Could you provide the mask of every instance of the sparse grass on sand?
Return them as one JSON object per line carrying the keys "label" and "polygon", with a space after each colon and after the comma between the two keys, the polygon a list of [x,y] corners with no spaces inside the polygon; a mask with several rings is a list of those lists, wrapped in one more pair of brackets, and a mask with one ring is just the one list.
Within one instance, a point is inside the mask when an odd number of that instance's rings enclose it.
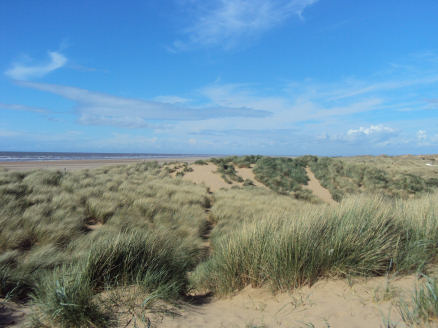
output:
{"label": "sparse grass on sand", "polygon": [[438,282],[436,277],[432,277],[424,276],[423,280],[418,287],[416,287],[411,300],[404,300],[402,299],[399,305],[399,311],[404,322],[410,327],[435,327],[438,319]]}

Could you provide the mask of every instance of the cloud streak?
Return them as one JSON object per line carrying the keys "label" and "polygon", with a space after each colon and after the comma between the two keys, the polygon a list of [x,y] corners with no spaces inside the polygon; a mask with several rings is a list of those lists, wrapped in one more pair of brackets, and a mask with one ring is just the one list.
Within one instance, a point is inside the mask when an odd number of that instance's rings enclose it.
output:
{"label": "cloud streak", "polygon": [[50,112],[45,109],[38,108],[24,105],[16,104],[10,104],[0,103],[0,109],[12,110],[17,111],[25,111],[38,113],[43,114],[47,114]]}
{"label": "cloud streak", "polygon": [[119,97],[78,88],[74,87],[50,84],[21,81],[17,83],[22,86],[52,93],[68,99],[76,103],[76,111],[79,115],[79,122],[83,124],[92,125],[106,125],[126,127],[146,127],[150,126],[150,121],[179,121],[204,120],[218,118],[245,117],[261,118],[270,116],[270,112],[263,110],[258,110],[245,107],[232,107],[218,106],[190,107],[181,105],[155,101],[149,101]]}
{"label": "cloud streak", "polygon": [[49,52],[48,53],[50,60],[49,62],[44,64],[31,66],[20,63],[14,63],[11,68],[5,71],[5,75],[11,78],[18,80],[27,80],[31,78],[37,78],[42,77],[64,66],[67,62],[67,58],[60,53],[56,52]]}
{"label": "cloud streak", "polygon": [[195,5],[195,16],[193,24],[184,30],[188,39],[182,41],[179,40],[174,43],[175,50],[186,50],[194,45],[207,46],[220,46],[227,49],[237,46],[242,39],[250,39],[260,34],[281,24],[292,16],[301,17],[303,10],[319,0],[217,0],[207,5],[203,2],[200,2]]}

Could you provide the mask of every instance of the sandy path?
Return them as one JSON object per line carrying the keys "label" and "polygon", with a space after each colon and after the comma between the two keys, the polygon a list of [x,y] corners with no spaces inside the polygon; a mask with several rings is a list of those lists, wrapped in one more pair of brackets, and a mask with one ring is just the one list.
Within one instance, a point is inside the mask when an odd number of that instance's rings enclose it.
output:
{"label": "sandy path", "polygon": [[329,191],[320,184],[319,180],[318,180],[310,169],[310,168],[306,167],[306,172],[310,180],[309,181],[307,185],[303,185],[304,188],[312,191],[312,193],[324,201],[330,204],[337,204],[333,199]]}
{"label": "sandy path", "polygon": [[245,181],[245,179],[249,179],[253,182],[255,186],[261,187],[265,187],[263,184],[256,180],[255,175],[252,168],[243,168],[235,167],[235,169],[238,175],[242,177]]}
{"label": "sandy path", "polygon": [[190,307],[183,310],[180,317],[172,318],[166,317],[159,327],[171,328],[182,327],[309,327],[363,328],[376,327],[386,327],[383,322],[389,318],[399,328],[405,327],[396,306],[396,302],[402,297],[408,297],[415,286],[415,277],[411,276],[388,282],[387,278],[381,277],[358,282],[350,286],[346,280],[333,280],[321,281],[310,287],[303,287],[291,293],[275,295],[264,289],[255,289],[248,287],[231,298],[215,300],[208,304]]}

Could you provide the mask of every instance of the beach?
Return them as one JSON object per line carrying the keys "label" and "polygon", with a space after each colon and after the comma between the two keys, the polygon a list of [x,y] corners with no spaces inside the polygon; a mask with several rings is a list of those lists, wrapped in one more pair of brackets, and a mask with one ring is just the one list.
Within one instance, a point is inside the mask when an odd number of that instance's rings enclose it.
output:
{"label": "beach", "polygon": [[163,158],[133,159],[129,159],[125,158],[121,159],[107,159],[73,160],[63,160],[41,161],[8,161],[0,162],[0,168],[3,168],[14,171],[26,171],[38,169],[60,170],[73,171],[77,170],[99,168],[97,167],[119,165],[135,163],[156,161],[161,163],[166,162],[186,162],[191,163],[200,159],[206,159],[206,157],[161,157]]}

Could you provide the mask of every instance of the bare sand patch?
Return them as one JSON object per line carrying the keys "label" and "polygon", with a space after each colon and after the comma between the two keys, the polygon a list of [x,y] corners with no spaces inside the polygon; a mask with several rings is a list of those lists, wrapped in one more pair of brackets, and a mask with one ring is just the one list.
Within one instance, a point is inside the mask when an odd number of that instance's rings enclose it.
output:
{"label": "bare sand patch", "polygon": [[[366,328],[371,327],[406,327],[403,323],[395,303],[402,297],[407,297],[413,291],[416,281],[414,275],[396,280],[389,280],[384,277],[374,278],[357,282],[351,286],[347,280],[323,280],[310,287],[305,287],[298,289],[293,292],[274,295],[268,290],[248,287],[234,296],[226,299],[214,300],[210,303],[198,306],[194,306],[183,309],[181,316],[172,318],[166,317],[159,327],[171,328],[180,327],[306,327]],[[393,325],[386,325],[388,321]]]}
{"label": "bare sand patch", "polygon": [[15,327],[13,328],[23,327],[26,319],[30,312],[30,306],[28,306],[12,302],[7,301],[1,298],[0,299],[0,327]]}
{"label": "bare sand patch", "polygon": [[243,168],[235,167],[235,169],[238,175],[242,177],[244,180],[248,179],[252,181],[253,182],[255,186],[262,187],[266,187],[262,183],[256,180],[255,175],[252,168]]}
{"label": "bare sand patch", "polygon": [[210,189],[211,193],[219,190],[222,188],[230,188],[234,185],[238,185],[237,183],[227,184],[224,180],[219,173],[216,173],[217,169],[216,165],[212,163],[208,163],[207,165],[200,165],[194,164],[190,166],[193,170],[192,172],[186,172],[183,177],[183,179],[189,181],[193,182],[197,184],[203,184]]}
{"label": "bare sand patch", "polygon": [[[227,183],[222,177],[220,173],[217,173],[217,166],[213,163],[208,163],[207,165],[203,165],[193,164],[189,167],[194,170],[191,172],[184,172],[183,179],[189,181],[193,182],[197,184],[203,184],[210,189],[211,192],[214,192],[223,188],[228,189],[234,186],[243,186],[243,184],[235,181],[230,180],[232,183]],[[241,168],[235,167],[237,175],[244,179],[249,179],[253,182],[255,186],[261,187],[265,187],[263,184],[256,180],[252,168]],[[173,172],[171,176],[176,177],[176,172]]]}
{"label": "bare sand patch", "polygon": [[318,180],[310,169],[310,168],[306,167],[306,172],[309,178],[308,184],[307,185],[303,185],[304,188],[310,190],[315,195],[321,199],[325,202],[331,204],[337,204],[333,199],[329,191],[320,184],[319,180]]}

